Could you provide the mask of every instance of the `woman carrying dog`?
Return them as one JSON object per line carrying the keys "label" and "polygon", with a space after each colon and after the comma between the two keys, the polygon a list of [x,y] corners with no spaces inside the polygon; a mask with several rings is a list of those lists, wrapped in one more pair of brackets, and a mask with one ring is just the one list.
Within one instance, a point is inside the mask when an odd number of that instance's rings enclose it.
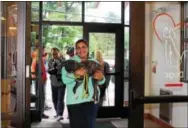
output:
{"label": "woman carrying dog", "polygon": [[[66,102],[68,110],[71,128],[95,128],[95,127],[99,97],[100,95],[100,91],[98,86],[103,85],[105,82],[105,78],[101,70],[99,69],[92,71],[91,67],[74,66],[79,68],[70,72],[66,70],[66,66],[62,68],[62,79],[65,85],[66,85],[67,93]],[[76,42],[75,46],[76,50],[76,55],[69,59],[70,60],[75,61],[75,64],[81,65],[90,61],[97,63],[95,64],[100,64],[93,58],[88,57],[88,42],[82,39],[81,39]],[[67,64],[68,67],[71,64]]]}

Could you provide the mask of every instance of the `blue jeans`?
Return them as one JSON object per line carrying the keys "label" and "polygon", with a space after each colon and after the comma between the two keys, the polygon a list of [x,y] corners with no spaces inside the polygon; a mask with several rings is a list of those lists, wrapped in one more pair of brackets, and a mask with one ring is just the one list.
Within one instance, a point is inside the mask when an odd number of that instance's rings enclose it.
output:
{"label": "blue jeans", "polygon": [[79,104],[69,105],[67,106],[69,115],[70,123],[70,128],[95,128],[97,114],[98,108],[98,104],[94,104],[93,102],[86,102],[88,103],[83,103]]}
{"label": "blue jeans", "polygon": [[56,111],[57,116],[62,116],[64,111],[64,103],[65,89],[65,85],[60,86],[62,87],[57,87],[51,86],[52,88],[52,99],[54,106],[54,107]]}

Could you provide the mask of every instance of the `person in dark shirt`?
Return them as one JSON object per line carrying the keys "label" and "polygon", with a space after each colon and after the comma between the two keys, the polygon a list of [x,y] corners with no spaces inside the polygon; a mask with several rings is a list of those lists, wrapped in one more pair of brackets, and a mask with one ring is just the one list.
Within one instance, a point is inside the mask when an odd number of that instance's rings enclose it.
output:
{"label": "person in dark shirt", "polygon": [[64,105],[65,107],[64,103],[65,89],[65,87],[61,79],[61,69],[65,60],[61,55],[60,57],[59,50],[56,48],[52,48],[51,52],[52,54],[52,59],[49,60],[48,65],[48,72],[50,75],[51,84],[52,92],[52,98],[54,106],[56,113],[57,114],[53,117],[57,118],[57,121],[59,121],[63,119]]}
{"label": "person in dark shirt", "polygon": [[74,47],[69,47],[67,50],[66,54],[70,56],[68,57],[73,57],[75,55],[74,50],[75,52]]}

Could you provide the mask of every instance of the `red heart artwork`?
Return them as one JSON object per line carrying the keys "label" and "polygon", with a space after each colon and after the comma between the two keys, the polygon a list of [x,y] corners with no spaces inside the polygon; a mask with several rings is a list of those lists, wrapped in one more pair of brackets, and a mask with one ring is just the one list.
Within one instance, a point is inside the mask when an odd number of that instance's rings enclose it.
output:
{"label": "red heart artwork", "polygon": [[172,20],[174,27],[175,28],[180,27],[182,27],[180,26],[185,24],[181,22],[176,24],[173,18],[170,14],[165,13],[161,13],[157,15],[154,19],[152,23],[153,28],[155,33],[157,37],[160,41],[161,43],[162,41],[160,37],[156,30],[156,23],[158,18],[164,16],[168,17]]}

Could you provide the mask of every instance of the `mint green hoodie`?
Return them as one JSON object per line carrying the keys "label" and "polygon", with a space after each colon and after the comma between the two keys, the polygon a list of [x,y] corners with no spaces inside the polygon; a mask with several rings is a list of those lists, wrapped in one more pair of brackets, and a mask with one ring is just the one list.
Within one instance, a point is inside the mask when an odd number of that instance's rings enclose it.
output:
{"label": "mint green hoodie", "polygon": [[[84,88],[83,81],[81,84],[77,89],[76,92],[76,94],[73,93],[73,89],[76,83],[76,79],[73,73],[68,73],[65,69],[65,67],[63,67],[61,72],[62,74],[62,78],[63,82],[66,86],[67,92],[66,99],[66,103],[67,105],[76,104],[87,102],[89,102],[93,101],[94,88],[93,88],[94,86],[93,85],[91,75],[89,78],[88,82],[88,86],[89,96],[87,98],[83,98],[82,96]],[[78,62],[81,62],[81,60],[79,56],[75,55],[75,56],[69,59],[70,60],[74,60]],[[105,81],[105,77],[100,81],[98,81],[98,85],[103,85]],[[100,92],[99,87],[97,87],[99,93],[98,94],[98,98],[99,100]],[[95,59],[90,59],[88,60],[92,60],[98,63]]]}

